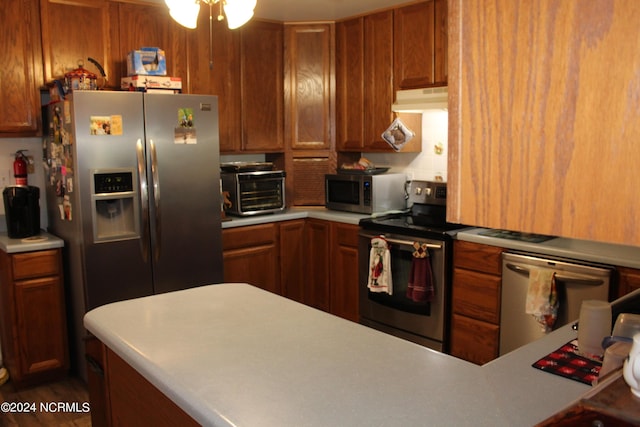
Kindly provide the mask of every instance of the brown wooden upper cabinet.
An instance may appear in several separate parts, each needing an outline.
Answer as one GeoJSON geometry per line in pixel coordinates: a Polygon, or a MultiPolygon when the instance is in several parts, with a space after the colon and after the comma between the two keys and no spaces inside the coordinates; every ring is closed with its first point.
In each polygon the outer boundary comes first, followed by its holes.
{"type": "Polygon", "coordinates": [[[0,91],[3,95],[3,101],[0,105],[0,136],[14,137],[19,136],[36,136],[40,131],[40,99],[38,89],[42,82],[42,64],[40,36],[40,17],[37,2],[21,0],[3,0],[0,4],[0,16],[7,17],[0,28],[0,91]]]}
{"type": "Polygon", "coordinates": [[[56,79],[63,79],[66,73],[79,67],[79,62],[88,70],[99,76],[99,70],[88,61],[89,56],[99,62],[103,67],[112,87],[119,86],[119,78],[112,55],[112,47],[118,44],[117,22],[112,22],[110,11],[110,2],[106,0],[78,0],[73,2],[61,0],[42,0],[40,4],[44,69],[44,82],[50,82],[56,79]]]}
{"type": "Polygon", "coordinates": [[[256,20],[252,20],[241,28],[241,119],[242,123],[241,136],[241,151],[254,152],[265,152],[282,151],[284,147],[283,94],[283,61],[284,29],[282,24],[256,20]]]}
{"type": "Polygon", "coordinates": [[[442,86],[447,84],[447,0],[433,0],[399,8],[394,11],[394,90],[422,88],[434,86],[442,86]]]}
{"type": "Polygon", "coordinates": [[[209,27],[209,14],[201,12],[199,16],[198,27],[188,33],[188,49],[189,79],[187,83],[188,92],[196,94],[215,94],[218,98],[218,106],[220,151],[226,153],[240,150],[240,125],[241,121],[240,102],[240,30],[229,30],[226,21],[212,21],[213,38],[210,38],[209,27]]]}
{"type": "MultiPolygon", "coordinates": [[[[447,4],[445,0],[430,0],[411,5],[338,22],[336,29],[336,146],[338,151],[352,151],[389,152],[394,150],[380,137],[394,119],[394,114],[391,110],[396,90],[447,85],[447,4]]],[[[421,139],[417,132],[416,138],[403,148],[403,152],[421,152],[421,139]]],[[[412,130],[419,131],[419,121],[412,120],[412,130]]]]}
{"type": "Polygon", "coordinates": [[[464,224],[640,246],[640,199],[636,188],[639,181],[640,99],[640,9],[636,0],[618,0],[585,2],[519,1],[486,0],[482,2],[449,1],[451,48],[456,57],[450,68],[449,150],[448,187],[450,194],[447,207],[448,221],[464,224]]]}

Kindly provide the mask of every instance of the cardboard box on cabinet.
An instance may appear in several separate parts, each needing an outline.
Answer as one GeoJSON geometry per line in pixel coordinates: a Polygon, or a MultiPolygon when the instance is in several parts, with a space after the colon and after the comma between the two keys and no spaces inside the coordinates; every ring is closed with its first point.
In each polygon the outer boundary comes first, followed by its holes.
{"type": "Polygon", "coordinates": [[[182,87],[182,82],[180,77],[160,76],[137,75],[135,76],[125,77],[121,78],[121,89],[131,91],[146,91],[149,89],[158,89],[180,91],[182,87]]]}
{"type": "Polygon", "coordinates": [[[164,50],[154,47],[143,47],[139,49],[129,52],[127,56],[127,75],[130,76],[142,75],[165,76],[167,72],[166,63],[166,58],[164,50]]]}

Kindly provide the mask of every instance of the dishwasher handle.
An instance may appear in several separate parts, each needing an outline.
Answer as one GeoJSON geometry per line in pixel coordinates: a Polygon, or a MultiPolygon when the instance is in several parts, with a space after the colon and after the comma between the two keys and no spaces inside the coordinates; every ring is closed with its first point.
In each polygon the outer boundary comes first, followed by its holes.
{"type": "MultiPolygon", "coordinates": [[[[596,286],[602,285],[604,281],[600,279],[591,279],[569,275],[563,274],[556,274],[555,276],[556,280],[565,282],[569,282],[581,285],[596,286]]],[[[530,270],[515,264],[507,263],[506,267],[515,272],[522,275],[529,276],[530,270]]]]}

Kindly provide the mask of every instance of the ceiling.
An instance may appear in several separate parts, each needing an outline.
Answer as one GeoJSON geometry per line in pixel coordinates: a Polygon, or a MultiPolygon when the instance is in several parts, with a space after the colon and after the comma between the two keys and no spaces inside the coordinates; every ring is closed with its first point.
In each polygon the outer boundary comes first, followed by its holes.
{"type": "Polygon", "coordinates": [[[358,15],[380,9],[385,9],[398,4],[408,3],[410,0],[257,0],[257,4],[255,10],[255,16],[261,18],[285,22],[298,21],[311,21],[334,20],[358,15]]]}
{"type": "MultiPolygon", "coordinates": [[[[257,0],[254,16],[259,18],[284,22],[315,21],[331,21],[339,19],[358,15],[381,9],[387,9],[393,6],[401,4],[411,3],[413,0],[257,0]]],[[[147,0],[156,3],[164,3],[164,0],[147,0]]]]}

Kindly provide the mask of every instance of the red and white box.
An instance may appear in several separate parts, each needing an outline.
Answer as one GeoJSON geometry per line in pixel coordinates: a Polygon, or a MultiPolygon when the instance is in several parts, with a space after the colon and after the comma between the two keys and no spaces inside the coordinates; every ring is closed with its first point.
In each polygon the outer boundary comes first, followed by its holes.
{"type": "Polygon", "coordinates": [[[150,89],[182,90],[182,81],[180,77],[161,76],[141,75],[135,75],[121,78],[121,90],[137,91],[150,89]]]}

